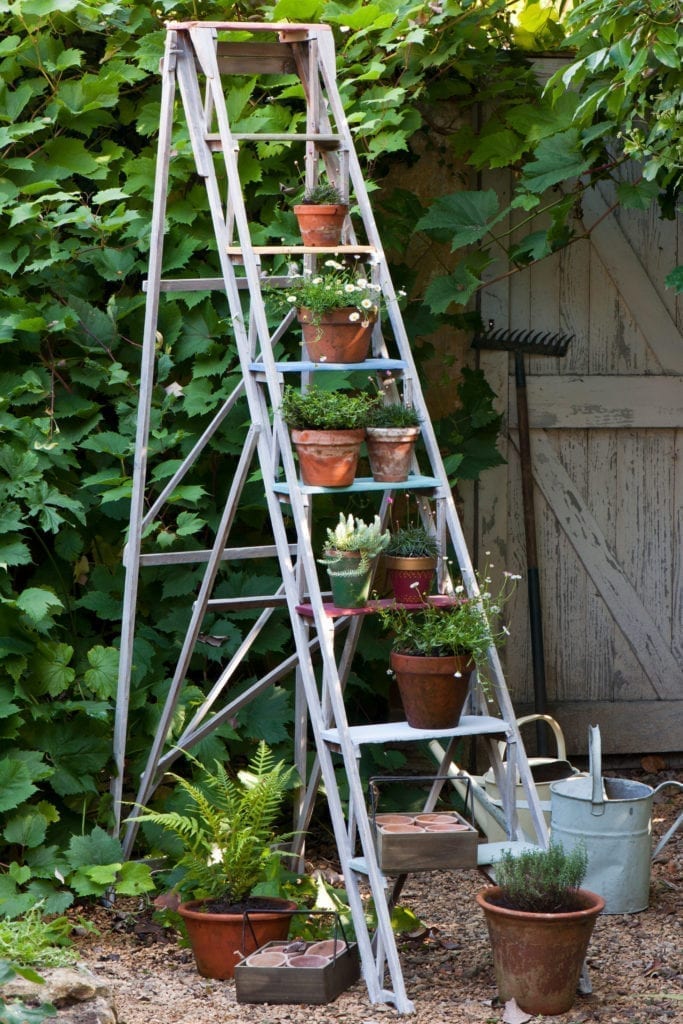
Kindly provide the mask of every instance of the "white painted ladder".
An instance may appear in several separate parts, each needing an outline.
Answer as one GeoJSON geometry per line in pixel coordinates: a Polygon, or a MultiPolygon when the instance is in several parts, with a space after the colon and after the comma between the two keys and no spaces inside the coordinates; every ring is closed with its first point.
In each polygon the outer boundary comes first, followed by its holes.
{"type": "MultiPolygon", "coordinates": [[[[206,563],[204,579],[191,604],[190,621],[137,796],[139,804],[147,801],[170,764],[270,686],[294,672],[297,686],[296,760],[303,782],[297,828],[307,828],[322,775],[370,1000],[393,1003],[400,1013],[411,1013],[391,924],[387,881],[378,866],[358,764],[363,744],[445,741],[441,771],[451,765],[456,743],[465,736],[479,737],[495,771],[510,839],[515,843],[526,838],[518,831],[514,801],[515,768],[522,780],[539,844],[547,843],[547,832],[496,650],[491,647],[488,667],[498,711],[493,717],[474,677],[468,708],[457,728],[436,732],[414,730],[405,723],[349,726],[343,694],[364,615],[341,615],[323,599],[310,540],[315,495],[328,489],[302,485],[279,409],[284,380],[306,386],[312,375],[335,368],[310,362],[304,349],[301,360],[277,363],[272,346],[285,334],[293,314],[271,332],[264,307],[263,284],[285,286],[288,278],[264,271],[267,261],[302,258],[309,268],[332,253],[359,254],[381,291],[386,320],[374,328],[372,357],[354,368],[373,373],[390,369],[399,381],[404,401],[417,408],[429,467],[423,474],[416,461],[407,483],[386,485],[364,477],[340,492],[376,492],[380,515],[386,520],[391,495],[406,489],[434,507],[436,535],[442,552],[451,544],[468,594],[477,596],[477,584],[427,410],[365,185],[337,88],[334,44],[329,26],[310,25],[189,22],[169,24],[162,68],[162,95],[130,527],[125,557],[126,577],[114,754],[118,773],[112,787],[117,814],[121,813],[138,582],[146,566],[206,563]],[[159,304],[164,292],[218,289],[227,295],[242,379],[175,474],[155,497],[149,497],[147,461],[159,304]],[[238,170],[239,150],[260,141],[304,147],[306,184],[313,185],[321,172],[352,199],[363,234],[359,241],[348,217],[340,247],[254,246],[238,170]],[[142,540],[146,530],[238,402],[247,396],[250,424],[212,548],[205,551],[154,551],[142,540]],[[161,279],[172,130],[177,109],[182,111],[199,177],[203,180],[220,263],[220,278],[161,279]],[[243,134],[231,130],[222,75],[288,74],[298,73],[307,100],[305,133],[243,134]],[[171,750],[167,745],[170,727],[206,613],[240,611],[248,607],[261,609],[258,618],[171,750]],[[288,608],[293,653],[236,699],[222,701],[235,673],[277,608],[288,608]],[[282,582],[275,593],[247,599],[216,599],[212,592],[222,565],[277,558],[282,582]],[[257,547],[229,546],[235,513],[251,468],[260,468],[272,531],[270,542],[257,547]],[[360,881],[370,886],[378,919],[372,935],[364,918],[360,881]],[[334,756],[342,757],[349,794],[346,814],[336,785],[334,756]],[[315,741],[317,765],[307,778],[306,749],[309,731],[315,741]],[[283,508],[294,527],[295,540],[288,539],[283,508]],[[502,763],[497,742],[507,741],[506,767],[502,763]],[[319,680],[314,665],[323,665],[319,680]]],[[[447,594],[452,582],[441,564],[439,588],[447,594]]],[[[130,825],[123,844],[129,854],[136,834],[130,825]]],[[[486,846],[483,860],[490,862],[497,852],[486,846]]]]}

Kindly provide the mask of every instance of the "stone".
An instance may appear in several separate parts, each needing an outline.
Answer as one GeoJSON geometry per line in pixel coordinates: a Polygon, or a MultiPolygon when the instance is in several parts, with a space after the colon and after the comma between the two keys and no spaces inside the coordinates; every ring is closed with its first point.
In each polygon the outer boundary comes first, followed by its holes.
{"type": "Polygon", "coordinates": [[[117,1024],[118,1020],[113,995],[109,986],[87,968],[79,964],[72,967],[48,968],[37,971],[44,980],[43,984],[34,983],[22,978],[13,978],[3,986],[3,998],[19,998],[32,1005],[50,1003],[58,1009],[58,1015],[49,1019],[57,1024],[117,1024]]]}

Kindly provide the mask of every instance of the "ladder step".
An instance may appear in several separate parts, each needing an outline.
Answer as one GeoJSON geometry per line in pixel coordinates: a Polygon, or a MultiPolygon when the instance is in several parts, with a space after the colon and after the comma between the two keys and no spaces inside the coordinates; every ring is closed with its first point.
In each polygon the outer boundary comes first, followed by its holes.
{"type": "Polygon", "coordinates": [[[536,850],[540,847],[531,843],[519,841],[501,841],[503,842],[485,843],[478,844],[477,853],[477,866],[495,865],[501,858],[504,853],[509,851],[514,855],[530,850],[536,850]]]}
{"type": "MultiPolygon", "coordinates": [[[[251,251],[257,255],[324,255],[365,254],[369,255],[378,254],[378,249],[372,245],[348,245],[340,244],[335,246],[319,246],[321,247],[302,245],[276,245],[252,246],[251,251]]],[[[226,246],[227,256],[236,257],[241,257],[244,249],[240,246],[226,246]]]]}
{"type": "MultiPolygon", "coordinates": [[[[383,598],[376,600],[370,600],[361,608],[341,608],[329,602],[323,602],[323,610],[327,616],[332,618],[336,617],[373,614],[383,607],[396,607],[396,601],[392,598],[383,598]]],[[[426,602],[437,607],[451,607],[460,599],[446,595],[436,594],[428,597],[426,602]]],[[[313,617],[313,605],[304,603],[296,606],[296,611],[303,616],[309,618],[313,617]]],[[[402,605],[413,610],[416,606],[402,605]]]]}
{"type": "MultiPolygon", "coordinates": [[[[421,742],[429,739],[486,735],[506,735],[510,728],[503,719],[477,715],[475,716],[461,716],[458,725],[444,730],[426,730],[413,728],[405,721],[392,722],[373,725],[353,726],[348,727],[348,735],[354,747],[358,748],[362,745],[413,742],[421,742]]],[[[339,729],[331,728],[322,731],[322,737],[330,747],[339,749],[340,744],[339,729]]]]}
{"type": "MultiPolygon", "coordinates": [[[[291,361],[285,362],[279,361],[275,363],[275,370],[280,373],[305,373],[320,370],[348,371],[353,370],[375,371],[380,370],[403,370],[407,365],[406,360],[385,358],[371,358],[360,362],[348,363],[323,363],[308,361],[291,361]]],[[[265,364],[261,362],[251,362],[248,367],[255,373],[265,373],[265,364]]]]}
{"type": "MultiPolygon", "coordinates": [[[[410,475],[407,480],[388,483],[375,480],[371,477],[364,477],[356,478],[353,483],[345,487],[326,487],[301,484],[300,491],[307,494],[339,493],[404,490],[420,489],[425,490],[435,490],[441,486],[442,481],[436,477],[417,475],[410,475]]],[[[289,486],[283,482],[275,482],[272,489],[277,493],[285,495],[289,494],[289,486]]]]}
{"type": "MultiPolygon", "coordinates": [[[[238,141],[257,142],[290,142],[297,143],[314,142],[320,150],[336,150],[341,147],[342,139],[338,134],[304,133],[234,133],[232,138],[238,141]]],[[[223,147],[221,136],[217,133],[207,133],[205,137],[211,151],[221,151],[223,147]]]]}

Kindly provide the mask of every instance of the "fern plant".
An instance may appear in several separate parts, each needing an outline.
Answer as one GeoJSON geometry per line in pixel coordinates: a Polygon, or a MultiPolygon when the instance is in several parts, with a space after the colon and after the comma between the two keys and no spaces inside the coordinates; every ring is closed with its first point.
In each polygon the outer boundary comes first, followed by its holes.
{"type": "Polygon", "coordinates": [[[282,761],[277,762],[268,746],[262,740],[247,768],[233,778],[219,761],[215,761],[213,771],[195,761],[201,772],[197,783],[170,772],[170,776],[189,799],[188,809],[183,813],[175,811],[161,812],[142,807],[143,813],[131,819],[160,826],[176,835],[182,843],[183,852],[177,863],[183,874],[177,890],[198,899],[207,899],[233,904],[243,903],[260,883],[270,878],[285,852],[274,848],[292,836],[276,832],[275,825],[295,772],[282,761]]]}

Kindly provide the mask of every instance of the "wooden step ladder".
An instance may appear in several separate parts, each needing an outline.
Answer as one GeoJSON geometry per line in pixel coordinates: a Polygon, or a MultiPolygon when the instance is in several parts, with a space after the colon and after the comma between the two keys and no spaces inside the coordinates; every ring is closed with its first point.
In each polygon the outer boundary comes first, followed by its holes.
{"type": "MultiPolygon", "coordinates": [[[[306,387],[312,376],[340,368],[312,362],[304,349],[300,359],[277,361],[272,350],[288,329],[291,317],[271,330],[264,302],[264,286],[287,286],[282,263],[298,257],[310,268],[329,254],[357,254],[381,290],[385,318],[375,326],[371,359],[343,368],[374,373],[390,370],[400,385],[395,391],[420,414],[427,467],[423,473],[416,462],[406,483],[384,484],[362,477],[339,493],[375,493],[385,523],[394,493],[409,490],[424,508],[434,506],[435,531],[441,552],[452,546],[467,593],[476,599],[478,587],[422,391],[365,184],[337,88],[335,51],[330,27],[322,25],[186,22],[169,24],[163,61],[160,125],[139,400],[139,410],[129,536],[125,554],[126,576],[114,750],[117,772],[112,788],[117,815],[121,814],[138,583],[145,566],[205,563],[204,577],[192,604],[188,627],[136,799],[145,804],[170,764],[273,684],[293,673],[296,681],[295,760],[303,782],[296,829],[308,827],[321,777],[325,789],[370,1001],[393,1003],[400,1013],[411,1012],[391,923],[389,885],[379,866],[359,770],[362,745],[442,740],[446,745],[439,774],[451,766],[457,742],[475,736],[489,756],[502,796],[503,811],[511,844],[527,840],[517,827],[514,794],[516,772],[522,782],[539,844],[547,843],[547,832],[495,646],[487,654],[497,711],[493,716],[474,674],[467,710],[456,728],[435,732],[412,729],[404,722],[352,727],[347,720],[344,692],[364,615],[347,615],[330,605],[321,591],[310,535],[315,496],[330,489],[302,485],[279,409],[284,381],[306,387]],[[147,458],[160,298],[167,292],[213,289],[226,293],[242,379],[167,484],[155,497],[149,496],[147,458]],[[266,141],[304,148],[306,186],[314,185],[321,173],[351,198],[357,212],[346,221],[341,245],[328,249],[297,245],[253,245],[238,166],[241,148],[266,141]],[[238,402],[247,399],[250,423],[211,550],[201,551],[153,551],[142,537],[238,402]],[[220,267],[220,277],[163,279],[161,272],[177,85],[197,173],[204,182],[220,267]],[[302,133],[241,133],[232,131],[222,76],[284,74],[297,73],[306,97],[306,130],[302,133]],[[170,728],[206,614],[215,611],[238,612],[257,607],[261,613],[172,748],[167,747],[170,728]],[[236,699],[223,698],[240,665],[278,607],[288,609],[293,644],[291,654],[236,699]],[[275,593],[247,599],[219,599],[213,596],[217,577],[224,563],[245,564],[277,558],[282,582],[275,593]],[[273,537],[261,546],[229,546],[233,524],[247,478],[254,467],[261,471],[273,537]],[[360,883],[369,886],[378,919],[373,934],[365,921],[360,883]],[[341,756],[348,785],[348,805],[344,809],[337,784],[334,758],[341,756]],[[313,736],[317,755],[313,771],[307,773],[307,736],[313,736]],[[505,763],[498,750],[501,739],[506,743],[505,763]]],[[[442,559],[438,581],[441,593],[452,593],[451,577],[442,559]]],[[[135,836],[135,826],[129,823],[123,845],[129,855],[135,836]]],[[[481,858],[490,863],[501,849],[488,846],[481,858]]],[[[425,808],[433,806],[439,790],[434,786],[425,808]]]]}

